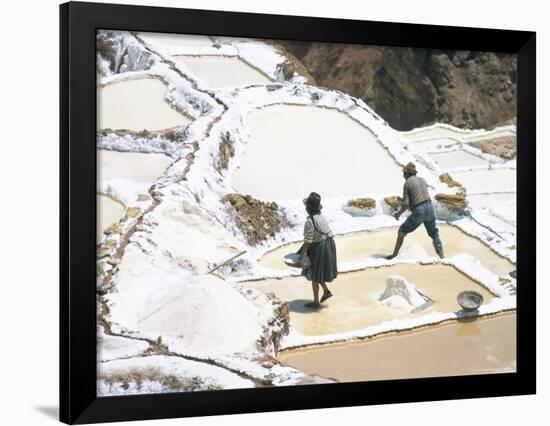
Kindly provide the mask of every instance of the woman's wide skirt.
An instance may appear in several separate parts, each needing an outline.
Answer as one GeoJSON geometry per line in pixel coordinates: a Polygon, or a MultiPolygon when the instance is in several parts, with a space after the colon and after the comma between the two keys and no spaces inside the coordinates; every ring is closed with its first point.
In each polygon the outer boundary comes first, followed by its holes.
{"type": "Polygon", "coordinates": [[[306,277],[309,281],[322,282],[331,282],[338,276],[336,247],[333,238],[329,237],[319,242],[310,244],[307,253],[311,262],[311,266],[302,270],[302,275],[306,277]]]}

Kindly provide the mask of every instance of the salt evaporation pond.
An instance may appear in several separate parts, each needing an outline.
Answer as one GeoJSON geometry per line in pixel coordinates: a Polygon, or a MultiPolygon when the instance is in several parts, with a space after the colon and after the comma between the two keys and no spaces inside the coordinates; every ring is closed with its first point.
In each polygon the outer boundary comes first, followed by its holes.
{"type": "Polygon", "coordinates": [[[502,130],[500,131],[492,132],[488,134],[484,134],[476,136],[470,136],[465,139],[465,142],[469,143],[478,142],[483,142],[494,139],[498,138],[507,137],[515,137],[516,133],[509,130],[502,130]]]}
{"type": "Polygon", "coordinates": [[[424,151],[432,151],[437,149],[446,148],[458,144],[457,140],[449,138],[438,138],[436,139],[432,139],[424,141],[416,141],[412,143],[413,147],[419,150],[424,151]]]}
{"type": "MultiPolygon", "coordinates": [[[[478,194],[468,195],[467,198],[470,207],[477,209],[488,208],[490,209],[494,207],[512,202],[516,200],[516,193],[495,193],[491,194],[478,194]]],[[[515,213],[515,207],[514,210],[515,213]]]]}
{"type": "Polygon", "coordinates": [[[210,47],[213,45],[213,41],[209,36],[181,34],[159,33],[139,33],[139,35],[145,42],[153,44],[164,45],[174,48],[182,47],[180,48],[192,47],[197,48],[206,47],[210,47]]]}
{"type": "MultiPolygon", "coordinates": [[[[378,257],[389,254],[393,249],[398,228],[380,230],[359,232],[335,237],[338,259],[338,263],[357,262],[363,261],[369,257],[378,257]]],[[[486,268],[501,276],[506,276],[517,267],[512,262],[496,253],[487,246],[477,239],[466,234],[458,228],[454,226],[440,224],[438,225],[446,256],[450,257],[460,253],[467,253],[479,260],[486,268]]],[[[265,254],[259,261],[260,266],[277,270],[289,269],[282,260],[285,255],[292,252],[296,252],[302,242],[285,245],[265,254]]],[[[431,240],[422,227],[415,232],[410,234],[406,237],[402,250],[406,250],[411,244],[419,244],[429,255],[436,256],[431,240]]]]}
{"type": "Polygon", "coordinates": [[[464,137],[467,133],[457,130],[450,128],[435,126],[429,128],[419,129],[409,133],[404,133],[403,136],[408,140],[412,142],[428,139],[460,138],[464,137]]]}
{"type": "Polygon", "coordinates": [[[516,314],[504,314],[493,317],[479,318],[472,321],[456,321],[439,326],[374,338],[359,342],[326,345],[282,352],[278,356],[279,361],[309,374],[315,374],[336,379],[344,382],[449,376],[516,372],[516,314]]]}
{"type": "Polygon", "coordinates": [[[167,87],[163,82],[154,78],[141,78],[117,82],[98,88],[97,93],[97,129],[124,129],[134,131],[140,131],[146,129],[151,131],[171,128],[188,124],[190,119],[177,111],[168,104],[165,98],[167,87]]]}
{"type": "Polygon", "coordinates": [[[102,194],[97,194],[96,198],[97,208],[96,241],[99,242],[104,238],[103,231],[113,224],[118,222],[124,216],[125,210],[125,206],[121,203],[108,195],[102,194]]]}
{"type": "Polygon", "coordinates": [[[444,169],[476,167],[486,167],[490,164],[487,160],[462,150],[453,150],[455,151],[436,153],[431,153],[430,156],[433,160],[437,162],[440,167],[444,169]]]}
{"type": "Polygon", "coordinates": [[[516,189],[516,170],[512,169],[491,169],[487,170],[478,170],[462,172],[456,172],[452,173],[452,177],[466,187],[469,194],[476,193],[507,192],[514,192],[516,189]]]}
{"type": "Polygon", "coordinates": [[[320,335],[357,330],[389,320],[417,317],[432,312],[454,312],[460,309],[456,299],[457,294],[466,290],[474,290],[482,294],[486,303],[495,297],[479,284],[450,266],[436,264],[434,265],[397,265],[390,267],[371,268],[355,272],[341,273],[334,283],[328,285],[335,295],[318,310],[312,310],[304,307],[304,303],[311,301],[311,284],[303,277],[287,277],[244,282],[245,286],[257,289],[266,293],[272,292],[281,300],[289,302],[291,324],[302,335],[320,335]],[[436,302],[430,307],[414,313],[382,305],[378,300],[385,288],[387,277],[391,275],[403,276],[420,291],[436,302]]]}
{"type": "Polygon", "coordinates": [[[98,174],[98,180],[123,180],[149,184],[153,183],[166,169],[172,162],[172,158],[163,154],[153,153],[121,152],[106,150],[97,150],[98,174]]]}
{"type": "Polygon", "coordinates": [[[175,63],[184,65],[193,74],[205,82],[211,87],[215,88],[228,87],[235,87],[258,84],[268,84],[273,81],[264,74],[238,58],[234,57],[216,56],[174,56],[175,63]]]}
{"type": "Polygon", "coordinates": [[[232,184],[239,192],[268,200],[303,197],[314,190],[325,197],[381,193],[392,194],[403,185],[401,168],[369,129],[337,110],[319,107],[287,105],[273,105],[249,113],[246,122],[249,138],[242,155],[240,167],[234,172],[232,184]]]}

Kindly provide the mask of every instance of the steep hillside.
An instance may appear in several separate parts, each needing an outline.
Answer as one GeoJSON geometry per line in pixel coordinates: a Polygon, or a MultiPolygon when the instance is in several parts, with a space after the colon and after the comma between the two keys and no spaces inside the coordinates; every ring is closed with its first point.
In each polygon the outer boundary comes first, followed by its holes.
{"type": "Polygon", "coordinates": [[[461,127],[474,128],[490,128],[515,118],[516,112],[516,59],[514,55],[467,51],[448,51],[391,47],[284,41],[277,41],[301,61],[320,86],[337,89],[362,99],[394,127],[399,130],[407,130],[438,121],[461,127]]]}

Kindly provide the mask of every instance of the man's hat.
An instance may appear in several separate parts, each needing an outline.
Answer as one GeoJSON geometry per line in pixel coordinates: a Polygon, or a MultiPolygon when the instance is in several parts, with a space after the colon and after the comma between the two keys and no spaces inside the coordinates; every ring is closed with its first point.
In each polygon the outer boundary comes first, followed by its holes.
{"type": "Polygon", "coordinates": [[[308,207],[313,210],[317,210],[317,211],[322,209],[321,201],[321,197],[318,193],[314,192],[311,192],[309,196],[307,198],[303,199],[303,203],[308,207]]]}
{"type": "Polygon", "coordinates": [[[417,174],[417,172],[415,164],[411,162],[410,162],[405,166],[403,168],[403,172],[408,174],[415,175],[417,174]]]}

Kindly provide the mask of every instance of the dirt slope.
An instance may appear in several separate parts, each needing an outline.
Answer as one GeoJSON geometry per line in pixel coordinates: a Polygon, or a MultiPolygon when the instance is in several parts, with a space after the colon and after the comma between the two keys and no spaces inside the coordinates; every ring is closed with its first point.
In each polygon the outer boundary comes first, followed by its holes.
{"type": "Polygon", "coordinates": [[[403,131],[438,121],[469,128],[490,128],[514,118],[516,114],[516,59],[514,55],[497,54],[488,52],[458,51],[445,51],[430,49],[413,49],[409,48],[284,41],[277,41],[304,64],[319,86],[340,90],[362,99],[395,128],[403,131]]]}

